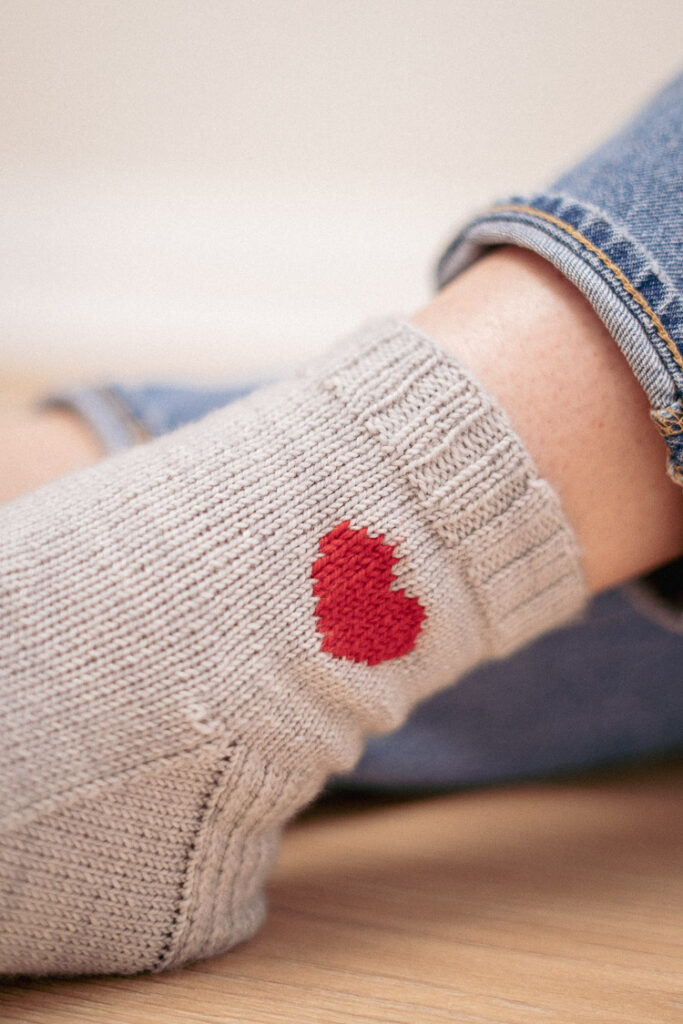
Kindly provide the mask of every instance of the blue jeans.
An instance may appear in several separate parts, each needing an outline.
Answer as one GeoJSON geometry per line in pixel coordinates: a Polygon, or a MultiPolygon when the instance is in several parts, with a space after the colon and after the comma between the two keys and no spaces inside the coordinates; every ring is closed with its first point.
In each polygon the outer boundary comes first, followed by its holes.
{"type": "Polygon", "coordinates": [[[683,74],[660,92],[621,132],[539,194],[504,198],[471,220],[449,246],[438,263],[437,282],[442,287],[492,245],[512,242],[533,250],[548,259],[585,294],[620,347],[649,399],[652,415],[670,448],[669,472],[675,481],[683,485],[683,74]]]}
{"type": "MultiPolygon", "coordinates": [[[[614,590],[594,600],[583,622],[547,636],[503,662],[482,667],[418,707],[399,731],[372,739],[353,773],[332,780],[328,789],[437,789],[541,777],[611,763],[664,754],[683,748],[683,567],[677,562],[633,586],[614,590]]],[[[683,486],[683,80],[682,76],[662,91],[625,129],[540,194],[503,200],[470,220],[438,262],[437,282],[441,287],[493,245],[512,243],[530,248],[553,262],[587,297],[622,350],[650,400],[653,418],[668,443],[670,477],[683,486]]],[[[206,389],[157,385],[129,386],[117,384],[53,397],[52,401],[68,404],[87,418],[112,453],[149,436],[159,436],[243,396],[261,382],[206,389]]],[[[615,453],[623,462],[628,467],[628,453],[615,453]]]]}

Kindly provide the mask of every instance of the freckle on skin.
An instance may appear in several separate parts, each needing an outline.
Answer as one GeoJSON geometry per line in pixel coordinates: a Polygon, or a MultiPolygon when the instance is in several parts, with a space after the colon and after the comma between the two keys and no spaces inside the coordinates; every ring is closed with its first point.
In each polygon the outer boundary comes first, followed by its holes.
{"type": "Polygon", "coordinates": [[[450,350],[498,398],[541,472],[554,486],[576,534],[589,587],[598,591],[647,571],[683,553],[683,492],[666,475],[667,447],[650,417],[647,399],[620,350],[584,296],[547,261],[528,250],[505,245],[490,252],[442,290],[429,305],[411,319],[450,350]]]}

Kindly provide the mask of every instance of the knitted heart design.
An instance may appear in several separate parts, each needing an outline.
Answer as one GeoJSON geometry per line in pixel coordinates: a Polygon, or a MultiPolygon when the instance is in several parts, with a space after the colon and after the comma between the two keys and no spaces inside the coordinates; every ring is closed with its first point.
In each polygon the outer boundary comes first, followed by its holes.
{"type": "Polygon", "coordinates": [[[340,523],[322,538],[319,545],[321,554],[312,567],[313,594],[319,598],[315,612],[318,619],[317,631],[325,636],[320,649],[336,657],[372,665],[404,655],[413,649],[426,613],[417,598],[406,596],[404,591],[389,588],[396,579],[391,569],[400,559],[393,554],[394,546],[385,542],[383,534],[378,537],[368,537],[366,526],[357,530],[350,527],[349,520],[340,523]]]}

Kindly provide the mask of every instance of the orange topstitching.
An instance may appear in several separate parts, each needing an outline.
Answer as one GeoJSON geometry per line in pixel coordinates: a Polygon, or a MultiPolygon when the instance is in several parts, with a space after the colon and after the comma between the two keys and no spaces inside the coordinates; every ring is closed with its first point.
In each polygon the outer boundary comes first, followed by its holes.
{"type": "Polygon", "coordinates": [[[678,366],[683,370],[683,359],[675,343],[667,331],[660,319],[647,301],[632,284],[620,268],[604,253],[574,227],[551,214],[539,209],[523,204],[508,204],[493,207],[493,212],[514,211],[531,214],[552,223],[565,231],[600,258],[603,263],[613,272],[623,286],[643,310],[651,320],[658,334],[667,346],[678,366]]]}

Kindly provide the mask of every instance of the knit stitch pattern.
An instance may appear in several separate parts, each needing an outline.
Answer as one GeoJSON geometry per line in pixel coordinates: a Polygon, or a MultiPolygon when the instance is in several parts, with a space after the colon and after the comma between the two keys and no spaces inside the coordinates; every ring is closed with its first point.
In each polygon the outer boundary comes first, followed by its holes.
{"type": "Polygon", "coordinates": [[[554,491],[540,477],[502,409],[454,358],[410,325],[389,319],[363,329],[293,375],[165,438],[125,452],[0,508],[0,721],[0,971],[9,974],[127,973],[171,968],[229,948],[255,933],[265,915],[264,883],[274,861],[282,826],[318,793],[329,774],[351,770],[368,735],[397,728],[417,701],[448,685],[484,659],[500,657],[578,614],[586,595],[576,544],[554,491]]]}
{"type": "Polygon", "coordinates": [[[312,574],[315,580],[313,593],[320,598],[316,607],[316,615],[319,619],[317,630],[325,635],[321,649],[335,656],[373,665],[408,653],[415,645],[425,613],[417,598],[406,597],[403,591],[390,589],[394,576],[391,567],[400,560],[393,555],[394,547],[384,542],[384,537],[370,538],[365,527],[359,530],[352,530],[348,520],[333,528],[320,542],[321,558],[316,561],[312,574]]]}

